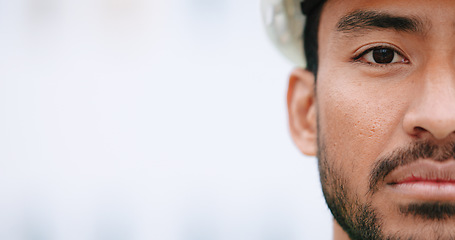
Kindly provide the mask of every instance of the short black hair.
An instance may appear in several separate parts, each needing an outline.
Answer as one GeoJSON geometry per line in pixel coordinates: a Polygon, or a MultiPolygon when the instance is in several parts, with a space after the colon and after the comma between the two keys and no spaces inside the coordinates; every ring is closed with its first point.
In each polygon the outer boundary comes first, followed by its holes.
{"type": "MultiPolygon", "coordinates": [[[[321,14],[323,6],[326,0],[317,1],[319,2],[310,9],[304,9],[307,18],[306,23],[304,29],[304,44],[305,56],[307,63],[307,70],[311,71],[315,75],[315,79],[316,79],[318,68],[318,34],[320,19],[321,14]]],[[[304,8],[306,6],[301,6],[304,8]]]]}

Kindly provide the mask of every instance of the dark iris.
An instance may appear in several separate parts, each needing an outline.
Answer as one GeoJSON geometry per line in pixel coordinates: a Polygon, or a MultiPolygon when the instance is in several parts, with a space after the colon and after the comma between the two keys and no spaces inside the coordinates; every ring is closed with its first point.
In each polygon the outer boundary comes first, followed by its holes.
{"type": "Polygon", "coordinates": [[[389,49],[385,48],[381,48],[377,49],[374,49],[372,55],[373,53],[373,59],[374,59],[376,63],[383,64],[387,64],[392,63],[395,54],[394,50],[389,49]]]}

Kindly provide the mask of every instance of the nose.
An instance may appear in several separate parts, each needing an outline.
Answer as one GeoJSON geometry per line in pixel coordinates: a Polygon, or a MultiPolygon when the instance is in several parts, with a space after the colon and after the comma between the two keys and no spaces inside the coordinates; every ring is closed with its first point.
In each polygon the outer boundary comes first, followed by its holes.
{"type": "Polygon", "coordinates": [[[415,81],[415,93],[412,97],[412,102],[403,119],[403,128],[409,135],[420,138],[425,138],[430,137],[437,140],[442,140],[454,134],[455,130],[455,69],[448,64],[443,64],[439,63],[428,66],[418,80],[415,81]]]}

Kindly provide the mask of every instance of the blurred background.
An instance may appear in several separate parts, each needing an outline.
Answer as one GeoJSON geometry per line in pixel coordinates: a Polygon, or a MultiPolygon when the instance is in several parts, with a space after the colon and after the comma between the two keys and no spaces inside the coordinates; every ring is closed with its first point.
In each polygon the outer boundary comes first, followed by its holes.
{"type": "Polygon", "coordinates": [[[258,0],[0,0],[0,240],[273,240],[330,239],[332,233],[330,215],[325,205],[319,182],[316,159],[303,156],[293,144],[288,131],[285,97],[288,76],[293,66],[278,53],[269,42],[262,27],[258,0]]]}

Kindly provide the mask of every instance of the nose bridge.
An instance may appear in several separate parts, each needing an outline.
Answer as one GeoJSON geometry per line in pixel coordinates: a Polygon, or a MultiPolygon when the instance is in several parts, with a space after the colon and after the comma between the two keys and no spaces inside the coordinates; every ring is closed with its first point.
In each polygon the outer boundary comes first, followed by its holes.
{"type": "Polygon", "coordinates": [[[445,138],[455,132],[455,68],[454,59],[448,60],[448,56],[444,58],[440,57],[428,62],[418,78],[415,82],[417,91],[413,97],[413,101],[403,121],[404,127],[407,132],[413,135],[421,135],[422,132],[430,133],[432,137],[440,140],[445,138]]]}
{"type": "MultiPolygon", "coordinates": [[[[422,89],[424,96],[428,98],[426,103],[438,103],[437,105],[441,106],[445,103],[452,103],[450,102],[445,102],[442,100],[453,100],[455,97],[455,64],[448,60],[439,58],[440,59],[435,59],[432,63],[427,65],[423,74],[423,85],[422,89]]],[[[454,106],[453,104],[449,104],[445,107],[454,106]]]]}

